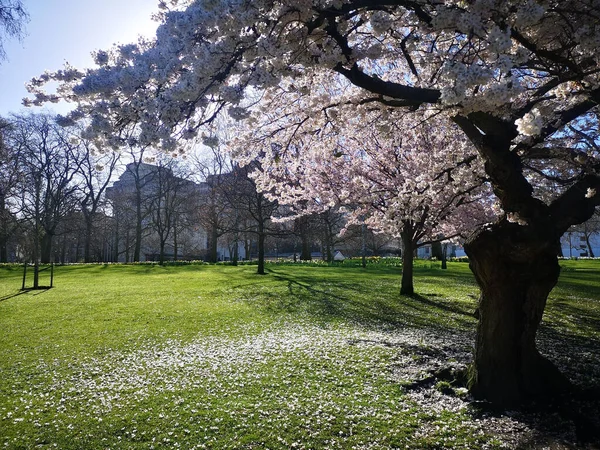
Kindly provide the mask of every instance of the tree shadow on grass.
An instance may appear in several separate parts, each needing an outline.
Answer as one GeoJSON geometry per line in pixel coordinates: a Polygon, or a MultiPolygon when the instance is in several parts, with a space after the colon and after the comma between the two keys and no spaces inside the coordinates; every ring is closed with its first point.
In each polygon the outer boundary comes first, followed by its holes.
{"type": "Polygon", "coordinates": [[[0,302],[8,300],[22,295],[28,293],[24,291],[19,291],[19,292],[1,297],[0,298],[0,302]]]}
{"type": "Polygon", "coordinates": [[[4,301],[21,296],[21,295],[30,294],[36,296],[44,293],[52,289],[50,286],[40,286],[36,288],[28,288],[22,289],[17,292],[13,294],[10,294],[0,298],[0,302],[4,301]]]}
{"type": "MultiPolygon", "coordinates": [[[[349,280],[332,278],[322,280],[309,275],[297,274],[271,269],[272,278],[283,283],[286,289],[255,304],[275,312],[306,313],[318,320],[336,320],[340,319],[360,324],[367,327],[410,327],[447,332],[472,332],[475,322],[471,312],[459,303],[440,297],[427,297],[422,295],[400,296],[398,292],[398,284],[389,278],[381,277],[368,284],[364,278],[349,280]]],[[[256,299],[260,297],[252,292],[252,285],[243,287],[251,290],[244,295],[248,298],[256,299]]]]}
{"type": "MultiPolygon", "coordinates": [[[[383,326],[396,328],[401,327],[453,334],[464,341],[472,337],[475,324],[473,313],[466,304],[434,294],[399,296],[396,284],[389,279],[386,286],[376,280],[346,280],[342,278],[325,280],[301,274],[272,270],[273,278],[286,284],[285,295],[280,294],[275,302],[262,305],[274,311],[304,312],[322,320],[340,319],[379,329],[383,326]]],[[[523,435],[515,448],[570,448],[574,445],[591,448],[600,441],[600,357],[600,343],[588,335],[551,323],[542,325],[538,340],[540,348],[575,384],[575,389],[567,396],[558,396],[549,391],[547,400],[526,406],[510,416],[529,427],[530,432],[523,435]]],[[[551,300],[550,310],[562,317],[574,316],[589,331],[600,331],[600,311],[566,301],[551,300]]],[[[427,368],[429,375],[404,385],[405,389],[434,389],[438,381],[447,381],[449,372],[443,367],[427,368]]],[[[399,351],[410,352],[422,357],[448,362],[461,352],[459,348],[453,349],[452,342],[448,348],[436,348],[434,354],[424,353],[422,348],[399,347],[399,351]]],[[[471,403],[474,416],[495,414],[506,416],[506,411],[496,411],[485,404],[471,403]]],[[[578,287],[580,292],[591,292],[589,286],[580,286],[565,279],[560,288],[578,287]]],[[[465,276],[460,278],[458,283],[473,284],[465,276]]],[[[459,373],[450,373],[452,378],[460,378],[459,373]]],[[[372,345],[392,345],[385,342],[379,342],[372,345]]],[[[442,283],[448,275],[444,274],[440,276],[442,283]]],[[[463,346],[462,363],[466,362],[463,346]]]]}

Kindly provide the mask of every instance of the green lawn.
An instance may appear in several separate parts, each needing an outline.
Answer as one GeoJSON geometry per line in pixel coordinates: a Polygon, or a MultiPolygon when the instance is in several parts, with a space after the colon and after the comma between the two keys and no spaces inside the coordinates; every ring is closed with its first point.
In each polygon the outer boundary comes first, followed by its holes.
{"type": "MultiPolygon", "coordinates": [[[[446,272],[433,263],[417,263],[416,276],[417,297],[399,297],[399,267],[379,262],[362,268],[349,262],[338,266],[269,264],[267,276],[256,276],[254,266],[196,265],[162,267],[150,265],[70,266],[56,267],[53,290],[20,292],[22,267],[0,266],[0,448],[121,449],[140,448],[499,448],[564,438],[565,429],[547,430],[514,414],[488,415],[473,407],[463,389],[447,389],[443,386],[418,384],[440,365],[462,367],[469,362],[475,324],[474,313],[477,291],[466,263],[450,263],[446,272]]],[[[600,377],[597,355],[600,333],[600,261],[561,261],[563,272],[560,283],[551,296],[540,335],[540,345],[578,384],[596,386],[600,377]]]]}

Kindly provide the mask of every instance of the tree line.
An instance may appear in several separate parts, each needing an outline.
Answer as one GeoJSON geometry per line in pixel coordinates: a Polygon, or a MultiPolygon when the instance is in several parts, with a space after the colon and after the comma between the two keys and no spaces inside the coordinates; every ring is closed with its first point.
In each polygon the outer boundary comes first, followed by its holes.
{"type": "Polygon", "coordinates": [[[355,227],[340,235],[347,222],[344,214],[334,207],[323,212],[274,221],[273,216],[291,216],[292,212],[257,189],[251,173],[256,167],[239,165],[231,161],[221,149],[204,147],[204,152],[190,152],[177,158],[148,148],[105,149],[85,137],[81,127],[62,127],[51,114],[29,114],[2,118],[0,125],[0,262],[18,261],[47,263],[100,262],[134,262],[151,259],[161,262],[190,258],[214,262],[226,258],[235,264],[240,259],[256,258],[259,262],[258,273],[264,273],[265,254],[284,255],[310,261],[313,252],[318,251],[326,261],[332,261],[335,248],[343,243],[345,255],[357,255],[362,252],[363,242],[369,254],[380,254],[393,241],[392,237],[355,227]]]}

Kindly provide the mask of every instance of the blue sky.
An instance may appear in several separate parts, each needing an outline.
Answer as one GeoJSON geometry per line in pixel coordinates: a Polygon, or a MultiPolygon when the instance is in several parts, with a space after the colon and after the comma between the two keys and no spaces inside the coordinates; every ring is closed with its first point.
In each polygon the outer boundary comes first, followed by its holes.
{"type": "MultiPolygon", "coordinates": [[[[127,43],[135,41],[138,35],[151,36],[158,25],[151,20],[151,14],[158,10],[158,0],[22,0],[30,16],[30,21],[26,25],[26,35],[22,42],[11,40],[4,42],[8,60],[0,61],[0,116],[37,109],[23,107],[20,100],[28,94],[23,85],[32,77],[40,75],[46,70],[60,69],[66,61],[78,68],[92,67],[91,51],[108,48],[114,43],[127,43]]],[[[46,107],[63,114],[69,107],[59,104],[46,107]]]]}

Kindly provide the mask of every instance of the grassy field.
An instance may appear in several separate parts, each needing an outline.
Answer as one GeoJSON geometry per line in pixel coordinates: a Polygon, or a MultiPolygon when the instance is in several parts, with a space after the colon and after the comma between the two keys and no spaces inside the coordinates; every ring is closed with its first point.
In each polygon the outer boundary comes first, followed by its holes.
{"type": "MultiPolygon", "coordinates": [[[[119,449],[180,448],[359,448],[535,448],[539,445],[568,445],[576,440],[574,424],[512,412],[493,414],[482,410],[469,399],[464,389],[427,381],[438,367],[463,367],[470,361],[475,323],[474,314],[477,290],[466,263],[450,263],[447,272],[428,262],[416,264],[416,297],[399,297],[399,266],[373,263],[365,269],[348,263],[338,266],[269,264],[267,276],[256,276],[254,266],[218,266],[97,265],[56,267],[53,290],[20,292],[22,267],[0,266],[0,448],[119,449]]],[[[578,385],[597,386],[600,379],[600,261],[560,261],[563,268],[560,284],[551,294],[539,339],[540,346],[578,385]]]]}

